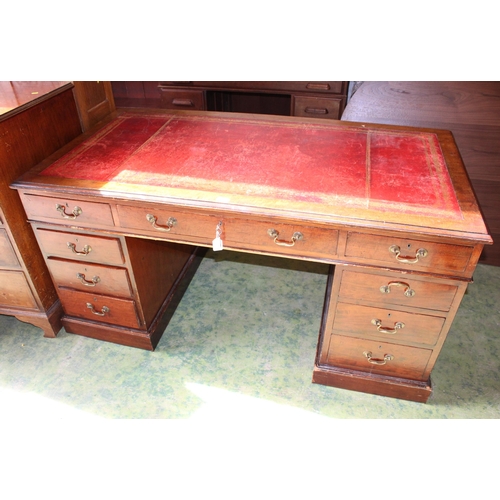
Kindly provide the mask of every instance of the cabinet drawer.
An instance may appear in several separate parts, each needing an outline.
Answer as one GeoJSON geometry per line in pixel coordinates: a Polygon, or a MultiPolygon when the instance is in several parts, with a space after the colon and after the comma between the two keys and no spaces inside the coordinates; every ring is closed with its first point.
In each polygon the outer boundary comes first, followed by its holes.
{"type": "Polygon", "coordinates": [[[473,251],[472,247],[415,240],[396,237],[379,236],[350,232],[348,235],[345,253],[345,257],[366,259],[370,261],[402,268],[414,269],[435,272],[443,271],[464,272],[469,262],[473,251]]]}
{"type": "Polygon", "coordinates": [[[65,224],[72,223],[82,226],[113,226],[114,224],[110,206],[105,203],[99,203],[76,200],[29,195],[26,194],[22,196],[24,206],[29,219],[32,220],[47,220],[54,221],[65,224]]]}
{"type": "Polygon", "coordinates": [[[392,375],[417,380],[421,380],[433,350],[387,343],[338,335],[332,335],[328,355],[328,364],[332,365],[366,372],[392,375]]]}
{"type": "Polygon", "coordinates": [[[204,110],[205,107],[204,102],[204,94],[202,90],[186,90],[166,89],[160,87],[160,92],[162,107],[169,109],[204,110]]]}
{"type": "Polygon", "coordinates": [[[363,301],[379,303],[384,306],[397,305],[441,311],[449,311],[454,298],[458,290],[457,286],[419,278],[405,274],[389,273],[374,274],[361,272],[344,271],[341,280],[339,296],[342,301],[349,301],[356,302],[363,301]]]}
{"type": "Polygon", "coordinates": [[[431,346],[435,345],[440,334],[445,321],[445,317],[439,317],[395,310],[343,303],[338,303],[335,315],[333,330],[338,333],[351,334],[358,337],[365,338],[374,337],[381,338],[385,337],[389,340],[403,344],[407,342],[419,343],[431,346]]]}
{"type": "Polygon", "coordinates": [[[77,260],[83,262],[94,262],[113,265],[122,265],[125,261],[122,251],[120,240],[116,238],[107,238],[75,233],[70,233],[41,229],[37,229],[36,233],[41,249],[46,256],[51,256],[77,260]]]}
{"type": "Polygon", "coordinates": [[[37,309],[37,305],[25,276],[23,272],[17,271],[0,270],[0,305],[10,307],[18,307],[32,309],[37,309]]]}
{"type": "Polygon", "coordinates": [[[229,248],[256,250],[280,255],[331,259],[337,254],[338,231],[334,230],[298,225],[293,225],[271,222],[267,223],[258,221],[239,219],[235,219],[224,222],[223,238],[229,248]]]}
{"type": "Polygon", "coordinates": [[[303,96],[294,96],[293,103],[293,115],[298,116],[315,118],[340,119],[340,112],[342,100],[333,98],[326,98],[303,96]]]}
{"type": "Polygon", "coordinates": [[[46,260],[49,270],[56,285],[94,293],[104,294],[122,297],[132,297],[132,292],[128,276],[127,270],[123,268],[110,267],[71,261],[50,258],[46,260]]]}
{"type": "Polygon", "coordinates": [[[7,233],[4,229],[0,229],[0,266],[10,268],[19,268],[20,265],[7,233]]]}
{"type": "Polygon", "coordinates": [[[121,227],[142,230],[154,235],[163,236],[169,239],[178,239],[191,242],[209,244],[215,237],[216,229],[219,219],[214,216],[199,215],[199,214],[174,210],[167,208],[143,208],[118,205],[117,210],[121,227]]]}
{"type": "Polygon", "coordinates": [[[142,328],[136,309],[134,301],[125,299],[59,288],[58,293],[64,310],[67,315],[94,321],[134,328],[142,328]]]}

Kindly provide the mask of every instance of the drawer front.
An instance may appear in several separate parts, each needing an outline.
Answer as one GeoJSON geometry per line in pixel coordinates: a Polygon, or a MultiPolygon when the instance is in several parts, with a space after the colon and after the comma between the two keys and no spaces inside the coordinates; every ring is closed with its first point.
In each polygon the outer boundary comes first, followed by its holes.
{"type": "Polygon", "coordinates": [[[338,303],[336,311],[333,328],[336,333],[350,334],[362,338],[368,338],[372,337],[383,338],[402,344],[409,342],[419,343],[431,346],[435,345],[440,334],[445,321],[445,317],[438,317],[382,308],[342,303],[338,303]]]}
{"type": "Polygon", "coordinates": [[[42,250],[46,256],[60,257],[66,259],[74,259],[83,262],[94,262],[113,265],[122,265],[125,261],[121,247],[120,240],[116,238],[106,238],[76,233],[70,233],[41,229],[37,229],[36,234],[42,250]]]}
{"type": "Polygon", "coordinates": [[[205,109],[204,100],[204,94],[202,90],[181,90],[160,88],[161,92],[160,92],[162,107],[169,109],[203,110],[205,109]]]}
{"type": "Polygon", "coordinates": [[[10,268],[19,268],[20,264],[18,260],[9,238],[5,229],[0,229],[0,266],[10,268]]]}
{"type": "Polygon", "coordinates": [[[58,293],[64,310],[67,315],[93,321],[112,324],[132,328],[142,328],[136,309],[134,301],[125,299],[101,295],[96,295],[78,291],[59,288],[58,293]]]}
{"type": "Polygon", "coordinates": [[[127,270],[123,268],[109,267],[79,262],[60,260],[50,258],[46,260],[49,270],[56,285],[88,292],[124,297],[132,297],[132,291],[129,280],[127,270]]]}
{"type": "Polygon", "coordinates": [[[268,223],[250,220],[237,219],[224,222],[223,239],[229,248],[245,249],[287,256],[299,256],[331,259],[337,254],[338,231],[307,226],[293,225],[272,222],[268,223]]]}
{"type": "MultiPolygon", "coordinates": [[[[273,82],[262,82],[258,81],[246,82],[210,82],[194,81],[192,82],[185,82],[186,85],[192,85],[201,87],[233,89],[237,89],[259,91],[269,90],[282,91],[294,91],[332,93],[341,93],[343,90],[343,81],[295,81],[273,82]]],[[[182,82],[165,82],[172,84],[179,84],[182,82]]]]}
{"type": "Polygon", "coordinates": [[[433,350],[387,343],[338,335],[332,335],[328,355],[328,364],[335,366],[353,369],[371,373],[384,374],[417,380],[421,380],[433,350]]]}
{"type": "Polygon", "coordinates": [[[77,224],[80,226],[113,226],[114,223],[110,206],[105,203],[98,203],[60,198],[55,198],[32,195],[22,195],[23,204],[30,220],[48,220],[65,224],[77,224]]]}
{"type": "Polygon", "coordinates": [[[216,229],[219,219],[214,216],[199,215],[195,213],[187,213],[166,208],[159,209],[155,208],[141,208],[117,205],[117,211],[121,227],[141,230],[153,235],[162,236],[169,239],[177,239],[199,243],[209,244],[215,237],[216,229]]]}
{"type": "Polygon", "coordinates": [[[449,311],[454,298],[458,290],[458,286],[428,281],[405,274],[399,275],[395,274],[372,274],[360,272],[344,271],[342,276],[339,294],[340,300],[356,302],[362,301],[377,302],[384,306],[397,305],[441,311],[449,311]]]}
{"type": "Polygon", "coordinates": [[[25,276],[23,272],[19,271],[14,271],[0,270],[0,306],[25,308],[30,309],[37,309],[37,305],[25,276]]]}
{"type": "Polygon", "coordinates": [[[340,119],[341,111],[340,113],[342,100],[341,99],[327,98],[320,98],[304,96],[294,96],[293,115],[295,116],[331,119],[340,119]]]}
{"type": "Polygon", "coordinates": [[[358,258],[367,259],[372,262],[404,268],[435,272],[464,272],[470,260],[474,247],[438,243],[408,239],[396,237],[379,236],[350,232],[347,239],[345,254],[347,258],[358,258]]]}

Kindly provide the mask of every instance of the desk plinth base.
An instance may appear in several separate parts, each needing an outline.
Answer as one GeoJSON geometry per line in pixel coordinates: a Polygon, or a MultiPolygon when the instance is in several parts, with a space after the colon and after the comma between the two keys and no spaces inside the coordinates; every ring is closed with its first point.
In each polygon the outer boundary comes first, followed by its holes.
{"type": "Polygon", "coordinates": [[[426,403],[432,392],[431,381],[418,381],[378,375],[336,367],[320,367],[315,365],[312,382],[333,387],[372,394],[417,402],[426,403]]]}

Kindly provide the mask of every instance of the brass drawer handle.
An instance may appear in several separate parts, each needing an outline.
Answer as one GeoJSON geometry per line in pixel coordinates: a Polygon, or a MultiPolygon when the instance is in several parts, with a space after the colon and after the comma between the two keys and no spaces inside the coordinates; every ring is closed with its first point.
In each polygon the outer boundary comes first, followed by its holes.
{"type": "Polygon", "coordinates": [[[394,324],[394,328],[386,328],[382,326],[382,321],[379,319],[372,319],[371,322],[373,325],[377,327],[377,331],[381,333],[390,334],[396,334],[398,330],[404,328],[405,324],[402,322],[395,322],[394,324]]]}
{"type": "Polygon", "coordinates": [[[157,224],[157,219],[154,215],[150,214],[147,214],[146,217],[153,227],[158,230],[167,232],[171,230],[171,228],[177,224],[177,219],[173,218],[175,217],[171,217],[167,220],[167,224],[166,226],[162,226],[157,224]]]}
{"type": "Polygon", "coordinates": [[[424,258],[428,255],[428,251],[423,248],[418,249],[414,258],[408,257],[400,257],[401,251],[400,247],[396,245],[392,245],[388,250],[395,255],[397,261],[403,263],[413,264],[418,263],[420,258],[424,258]]]}
{"type": "Polygon", "coordinates": [[[296,241],[301,240],[303,240],[303,234],[300,232],[294,232],[293,234],[290,242],[285,241],[281,240],[278,240],[279,235],[279,231],[278,231],[274,229],[269,229],[268,231],[268,235],[272,238],[273,238],[274,243],[280,246],[292,247],[294,246],[296,241]]]}
{"type": "Polygon", "coordinates": [[[76,274],[77,277],[83,285],[87,286],[94,287],[100,282],[100,278],[99,276],[95,276],[89,281],[86,280],[85,274],[79,273],[76,274]]]}
{"type": "Polygon", "coordinates": [[[404,282],[395,281],[391,281],[386,285],[380,287],[380,291],[383,293],[389,293],[391,292],[391,288],[392,286],[399,287],[403,287],[405,288],[404,293],[405,296],[409,297],[413,297],[416,293],[413,289],[411,289],[409,284],[404,282]]]}
{"type": "Polygon", "coordinates": [[[176,106],[191,107],[195,106],[194,105],[194,102],[190,99],[184,99],[176,98],[172,100],[172,104],[176,106]]]}
{"type": "Polygon", "coordinates": [[[66,213],[65,208],[64,206],[60,204],[56,204],[56,210],[60,212],[63,218],[70,219],[75,219],[80,215],[82,214],[82,209],[76,205],[71,214],[66,213]]]}
{"type": "Polygon", "coordinates": [[[92,250],[91,246],[89,245],[85,245],[82,250],[83,251],[78,251],[76,250],[76,246],[74,243],[68,242],[67,245],[69,249],[71,249],[72,252],[77,255],[88,255],[92,250]]]}
{"type": "Polygon", "coordinates": [[[101,312],[95,310],[93,304],[89,303],[86,303],[88,309],[89,308],[91,310],[92,314],[100,316],[105,316],[110,310],[107,306],[103,306],[101,310],[101,312]]]}
{"type": "Polygon", "coordinates": [[[306,107],[304,111],[307,113],[312,114],[319,114],[324,115],[328,114],[328,109],[324,108],[318,108],[306,107]]]}
{"type": "Polygon", "coordinates": [[[372,352],[368,351],[366,351],[362,353],[367,359],[369,363],[377,365],[384,365],[389,361],[393,360],[394,356],[390,354],[385,354],[383,359],[377,358],[373,358],[372,352]]]}

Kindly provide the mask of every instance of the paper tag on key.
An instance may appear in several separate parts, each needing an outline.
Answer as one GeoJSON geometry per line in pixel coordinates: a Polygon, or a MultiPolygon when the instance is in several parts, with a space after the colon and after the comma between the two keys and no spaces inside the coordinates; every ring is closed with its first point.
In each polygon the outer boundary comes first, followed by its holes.
{"type": "Polygon", "coordinates": [[[218,236],[212,241],[213,249],[215,251],[219,251],[223,250],[223,243],[222,239],[218,236]]]}
{"type": "Polygon", "coordinates": [[[223,242],[220,236],[221,236],[222,232],[222,222],[219,222],[217,226],[216,227],[216,237],[212,242],[213,250],[215,251],[219,251],[223,250],[223,242]]]}

